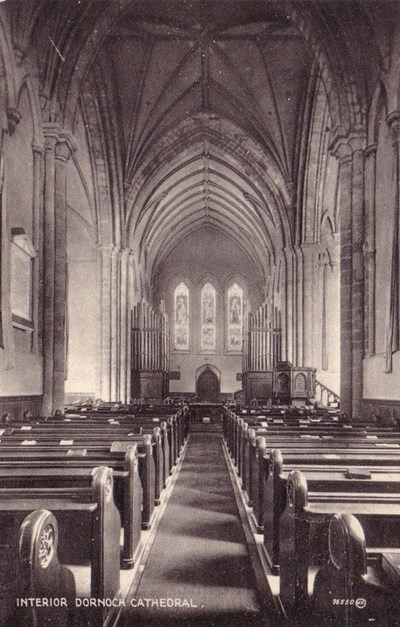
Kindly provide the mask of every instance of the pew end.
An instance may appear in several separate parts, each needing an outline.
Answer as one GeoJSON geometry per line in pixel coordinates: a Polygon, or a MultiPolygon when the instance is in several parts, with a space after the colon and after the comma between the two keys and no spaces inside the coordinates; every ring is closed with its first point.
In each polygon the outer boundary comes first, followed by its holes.
{"type": "Polygon", "coordinates": [[[48,510],[37,510],[29,514],[22,523],[18,536],[19,556],[20,584],[18,597],[15,601],[15,620],[12,624],[36,627],[37,625],[46,626],[56,625],[60,627],[66,627],[69,623],[76,593],[74,579],[70,571],[59,562],[58,555],[58,546],[59,538],[57,518],[48,510]],[[41,606],[24,607],[24,600],[30,598],[40,599],[44,603],[48,602],[50,606],[41,606]]]}
{"type": "Polygon", "coordinates": [[[361,524],[354,515],[347,513],[339,513],[332,517],[329,527],[329,560],[326,566],[321,568],[315,578],[312,602],[316,624],[320,621],[326,626],[343,625],[343,627],[361,627],[370,623],[381,627],[398,624],[399,608],[398,593],[400,581],[398,569],[394,577],[390,577],[385,565],[392,554],[396,556],[396,564],[399,560],[399,553],[384,552],[385,549],[367,549],[364,531],[361,524]]]}

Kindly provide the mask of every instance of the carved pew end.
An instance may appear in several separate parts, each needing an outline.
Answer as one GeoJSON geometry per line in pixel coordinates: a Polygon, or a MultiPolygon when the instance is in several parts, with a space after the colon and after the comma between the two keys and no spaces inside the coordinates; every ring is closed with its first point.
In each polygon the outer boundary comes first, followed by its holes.
{"type": "Polygon", "coordinates": [[[19,549],[21,584],[18,603],[23,603],[23,598],[43,598],[49,601],[50,607],[34,607],[20,608],[24,625],[33,625],[56,624],[62,627],[67,625],[69,612],[68,607],[72,607],[75,590],[74,580],[70,571],[59,563],[57,550],[58,546],[58,525],[55,517],[49,510],[37,510],[28,515],[24,520],[20,528],[18,541],[19,549]],[[54,599],[54,605],[50,602],[54,599]]]}

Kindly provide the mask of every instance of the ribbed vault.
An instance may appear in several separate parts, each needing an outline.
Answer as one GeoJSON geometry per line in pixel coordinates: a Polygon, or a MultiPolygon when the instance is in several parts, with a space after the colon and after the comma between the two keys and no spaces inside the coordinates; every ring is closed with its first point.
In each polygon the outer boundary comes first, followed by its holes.
{"type": "Polygon", "coordinates": [[[264,154],[258,145],[243,137],[242,142],[227,140],[241,131],[225,120],[202,117],[188,121],[169,137],[164,137],[163,146],[154,146],[149,158],[133,179],[128,199],[128,219],[127,228],[132,247],[138,250],[139,260],[146,263],[148,270],[157,272],[158,267],[180,239],[192,231],[207,225],[224,231],[237,244],[244,245],[256,265],[262,267],[266,273],[275,260],[277,251],[284,245],[285,235],[290,239],[289,226],[285,208],[290,200],[285,182],[272,158],[264,154]]]}
{"type": "Polygon", "coordinates": [[[99,239],[104,232],[111,243],[131,247],[149,279],[181,238],[205,225],[221,230],[246,248],[252,259],[267,273],[281,251],[299,241],[303,210],[301,188],[305,169],[304,140],[308,133],[316,84],[323,80],[329,112],[330,139],[362,129],[372,81],[378,70],[376,60],[386,52],[383,38],[378,51],[374,17],[376,10],[390,18],[393,3],[351,2],[351,8],[339,1],[288,2],[261,0],[165,0],[89,0],[74,2],[39,0],[35,3],[16,2],[13,12],[15,46],[22,52],[33,43],[39,56],[44,117],[74,131],[79,107],[86,109],[93,160],[98,166],[100,181],[106,171],[111,191],[97,208],[99,239]],[[91,122],[94,108],[99,124],[98,133],[91,122]],[[355,23],[350,17],[357,6],[359,18],[355,23]]]}

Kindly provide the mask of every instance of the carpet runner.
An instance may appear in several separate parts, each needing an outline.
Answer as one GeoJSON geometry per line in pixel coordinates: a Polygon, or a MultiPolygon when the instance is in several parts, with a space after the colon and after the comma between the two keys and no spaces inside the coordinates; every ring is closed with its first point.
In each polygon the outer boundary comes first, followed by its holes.
{"type": "Polygon", "coordinates": [[[194,433],[190,437],[184,461],[152,546],[138,587],[127,600],[117,627],[144,626],[205,627],[209,626],[236,627],[266,626],[268,622],[262,615],[250,560],[231,482],[222,449],[222,440],[220,434],[194,433]]]}

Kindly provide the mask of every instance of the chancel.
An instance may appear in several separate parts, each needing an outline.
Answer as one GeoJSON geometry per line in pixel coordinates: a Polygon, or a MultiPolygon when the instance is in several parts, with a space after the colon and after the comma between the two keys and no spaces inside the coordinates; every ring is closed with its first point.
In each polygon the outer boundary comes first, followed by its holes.
{"type": "Polygon", "coordinates": [[[400,624],[400,311],[399,307],[400,221],[400,2],[386,0],[2,0],[0,12],[0,625],[77,627],[182,626],[194,627],[299,625],[386,626],[400,624]]]}

